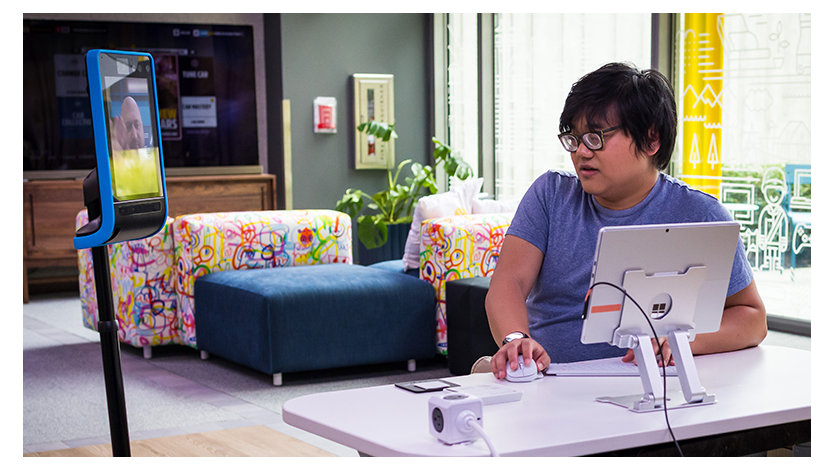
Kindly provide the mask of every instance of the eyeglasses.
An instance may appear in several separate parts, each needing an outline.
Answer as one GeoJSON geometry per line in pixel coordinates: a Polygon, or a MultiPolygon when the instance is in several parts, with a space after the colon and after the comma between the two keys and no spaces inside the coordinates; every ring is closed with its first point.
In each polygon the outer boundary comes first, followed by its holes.
{"type": "MultiPolygon", "coordinates": [[[[603,130],[593,131],[581,135],[581,140],[589,150],[601,150],[604,145],[604,134],[618,129],[622,126],[617,125],[603,130]]],[[[579,145],[579,137],[569,132],[560,133],[558,137],[565,149],[569,152],[577,152],[579,145]]]]}

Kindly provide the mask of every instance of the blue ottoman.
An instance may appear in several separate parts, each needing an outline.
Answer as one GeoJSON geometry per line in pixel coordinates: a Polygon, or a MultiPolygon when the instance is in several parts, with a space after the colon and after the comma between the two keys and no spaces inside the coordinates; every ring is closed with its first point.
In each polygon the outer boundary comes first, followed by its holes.
{"type": "Polygon", "coordinates": [[[197,346],[200,350],[272,375],[275,386],[282,383],[282,373],[410,360],[433,358],[435,354],[435,309],[434,290],[429,283],[404,274],[353,264],[323,264],[319,265],[218,272],[199,277],[195,283],[195,321],[197,346]]]}
{"type": "Polygon", "coordinates": [[[403,273],[412,277],[419,278],[419,269],[416,268],[403,271],[403,261],[399,259],[393,260],[384,261],[368,265],[368,267],[386,270],[390,272],[394,272],[403,273]]]}

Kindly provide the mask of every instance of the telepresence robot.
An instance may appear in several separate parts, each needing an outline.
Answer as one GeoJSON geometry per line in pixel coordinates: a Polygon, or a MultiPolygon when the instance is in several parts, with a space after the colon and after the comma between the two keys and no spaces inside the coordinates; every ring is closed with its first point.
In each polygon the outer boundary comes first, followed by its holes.
{"type": "Polygon", "coordinates": [[[83,181],[84,202],[88,212],[89,223],[77,230],[74,242],[75,249],[91,248],[99,316],[98,329],[100,335],[113,456],[131,456],[118,339],[118,324],[114,316],[107,245],[151,236],[162,228],[167,217],[167,204],[157,99],[154,61],[151,54],[97,49],[88,51],[86,59],[96,155],[96,166],[83,181]]]}
{"type": "Polygon", "coordinates": [[[639,412],[664,409],[664,395],[660,372],[652,342],[654,335],[668,337],[684,398],[677,397],[665,407],[669,409],[714,403],[716,398],[701,386],[689,344],[697,334],[717,331],[720,325],[736,248],[739,241],[739,224],[735,222],[706,222],[700,223],[605,227],[599,231],[590,292],[587,302],[581,337],[583,343],[606,342],[617,347],[634,349],[644,394],[615,397],[598,397],[598,401],[611,403],[639,412]],[[631,299],[637,302],[650,320],[650,324],[631,299]]]}

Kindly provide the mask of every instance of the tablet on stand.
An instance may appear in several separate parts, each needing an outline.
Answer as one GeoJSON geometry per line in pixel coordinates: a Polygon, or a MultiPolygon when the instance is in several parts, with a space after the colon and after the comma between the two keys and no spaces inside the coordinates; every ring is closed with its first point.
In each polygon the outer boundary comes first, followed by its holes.
{"type": "Polygon", "coordinates": [[[720,325],[735,252],[739,238],[739,224],[735,222],[706,222],[697,223],[604,227],[599,232],[590,289],[585,312],[581,339],[583,343],[606,342],[617,347],[634,349],[644,394],[598,397],[598,401],[617,404],[637,413],[664,409],[664,395],[661,368],[657,363],[652,342],[655,334],[668,337],[682,390],[666,393],[666,409],[670,409],[715,403],[715,396],[708,393],[701,384],[689,344],[697,334],[717,331],[720,325]],[[634,303],[639,304],[646,317],[634,303]]]}

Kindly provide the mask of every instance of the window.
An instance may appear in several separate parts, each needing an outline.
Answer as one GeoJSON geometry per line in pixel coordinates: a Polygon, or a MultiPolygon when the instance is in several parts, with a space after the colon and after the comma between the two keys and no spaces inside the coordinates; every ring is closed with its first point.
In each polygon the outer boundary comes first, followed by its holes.
{"type": "Polygon", "coordinates": [[[770,313],[792,320],[810,322],[811,244],[811,81],[810,14],[685,14],[680,22],[679,38],[680,52],[679,75],[683,78],[678,95],[682,133],[675,174],[694,186],[718,197],[742,227],[742,235],[759,290],[770,313]]]}
{"type": "Polygon", "coordinates": [[[810,14],[703,14],[653,15],[674,18],[679,29],[659,34],[650,14],[450,14],[442,16],[448,36],[447,64],[448,108],[446,116],[450,143],[485,178],[484,189],[499,200],[519,199],[537,176],[550,169],[573,170],[569,157],[557,140],[559,115],[570,87],[580,76],[610,61],[628,61],[643,69],[668,60],[658,51],[669,50],[669,75],[676,87],[680,128],[670,173],[719,199],[742,226],[742,236],[756,281],[774,324],[784,319],[801,332],[810,332],[811,168],[810,113],[810,14]]]}
{"type": "Polygon", "coordinates": [[[472,167],[475,174],[480,174],[478,153],[479,141],[478,123],[480,118],[478,104],[478,67],[477,14],[450,14],[448,18],[448,114],[449,145],[472,167]]]}
{"type": "Polygon", "coordinates": [[[557,140],[559,118],[566,97],[572,84],[584,74],[612,61],[629,61],[643,69],[651,66],[651,14],[497,14],[494,19],[495,137],[495,199],[515,199],[521,197],[535,178],[550,169],[572,169],[570,157],[557,140]]]}

